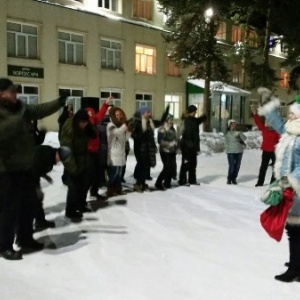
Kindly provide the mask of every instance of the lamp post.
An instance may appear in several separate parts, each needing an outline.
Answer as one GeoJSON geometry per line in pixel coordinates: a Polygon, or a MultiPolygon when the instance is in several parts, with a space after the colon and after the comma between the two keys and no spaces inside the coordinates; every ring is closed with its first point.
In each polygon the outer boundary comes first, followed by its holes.
{"type": "Polygon", "coordinates": [[[214,12],[212,8],[208,8],[207,10],[206,8],[204,15],[206,24],[207,40],[207,45],[206,49],[207,53],[205,65],[205,75],[204,98],[204,113],[206,114],[207,118],[207,119],[204,125],[204,131],[209,132],[211,131],[211,112],[210,89],[211,74],[212,64],[212,60],[211,53],[213,45],[214,39],[214,24],[213,20],[214,12]]]}

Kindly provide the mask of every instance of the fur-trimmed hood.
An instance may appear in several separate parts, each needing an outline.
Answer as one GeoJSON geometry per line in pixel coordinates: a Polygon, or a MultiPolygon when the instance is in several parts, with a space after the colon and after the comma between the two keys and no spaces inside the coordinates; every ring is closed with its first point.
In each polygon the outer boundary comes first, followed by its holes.
{"type": "Polygon", "coordinates": [[[112,123],[114,123],[115,126],[119,128],[120,127],[125,123],[127,119],[126,120],[126,115],[124,111],[121,108],[117,107],[112,107],[109,112],[109,116],[112,123]],[[123,115],[123,119],[124,120],[120,121],[115,117],[115,113],[118,111],[121,111],[123,115]]]}
{"type": "Polygon", "coordinates": [[[280,106],[280,99],[275,97],[272,97],[270,102],[267,103],[261,107],[259,107],[258,112],[259,115],[263,116],[267,115],[267,114],[272,112],[272,111],[280,106]]]}

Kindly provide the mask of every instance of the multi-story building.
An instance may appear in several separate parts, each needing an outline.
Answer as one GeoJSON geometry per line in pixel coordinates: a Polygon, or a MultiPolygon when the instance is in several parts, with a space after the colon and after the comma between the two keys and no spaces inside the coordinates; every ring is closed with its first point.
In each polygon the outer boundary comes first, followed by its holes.
{"type": "MultiPolygon", "coordinates": [[[[165,16],[159,10],[157,1],[151,0],[2,0],[0,4],[0,37],[2,44],[0,51],[0,77],[7,76],[22,87],[19,97],[28,103],[42,103],[58,97],[61,90],[69,90],[76,110],[81,106],[82,97],[98,97],[94,106],[98,107],[107,96],[113,96],[115,104],[122,107],[129,117],[141,106],[146,105],[152,109],[154,118],[160,117],[166,105],[170,104],[170,112],[179,120],[182,113],[188,104],[197,102],[201,113],[202,98],[190,94],[187,82],[188,69],[178,69],[168,58],[168,47],[163,38],[165,16]]],[[[250,123],[246,108],[255,97],[247,95],[237,98],[230,98],[227,93],[223,101],[231,101],[230,108],[239,103],[238,113],[241,121],[250,123]]],[[[58,114],[44,119],[42,124],[50,130],[57,130],[58,114]]],[[[232,45],[233,41],[227,30],[223,30],[223,34],[217,38],[224,44],[232,45]]],[[[279,69],[278,58],[274,55],[278,72],[286,72],[279,69]]],[[[233,82],[238,86],[238,77],[235,73],[233,82]]],[[[223,117],[232,117],[232,111],[228,111],[223,117]]],[[[200,87],[196,94],[203,92],[200,87]]],[[[220,110],[214,114],[219,115],[220,110]]],[[[287,82],[285,76],[283,82],[287,82]]]]}
{"type": "MultiPolygon", "coordinates": [[[[178,119],[185,104],[185,81],[178,68],[171,62],[167,60],[166,51],[167,47],[162,37],[163,15],[157,10],[156,1],[144,1],[140,0],[128,1],[111,0],[107,1],[89,0],[76,1],[66,0],[44,1],[22,0],[5,0],[0,3],[1,27],[0,36],[2,43],[0,54],[0,76],[7,76],[22,86],[22,92],[19,96],[29,103],[45,102],[57,97],[61,89],[69,89],[74,100],[75,109],[79,109],[81,97],[97,97],[103,100],[109,95],[113,96],[115,104],[123,107],[128,116],[132,115],[139,106],[146,105],[150,107],[155,118],[159,118],[165,107],[165,102],[171,103],[171,111],[178,119]]],[[[57,129],[57,115],[45,119],[45,125],[51,130],[57,129]]]]}

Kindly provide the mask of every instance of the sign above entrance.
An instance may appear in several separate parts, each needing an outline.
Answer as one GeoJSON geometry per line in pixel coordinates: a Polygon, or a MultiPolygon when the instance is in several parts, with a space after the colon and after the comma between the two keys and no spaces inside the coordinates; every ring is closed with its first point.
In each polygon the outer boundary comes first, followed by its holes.
{"type": "Polygon", "coordinates": [[[24,77],[31,78],[44,78],[44,69],[42,68],[23,67],[21,67],[23,66],[8,65],[8,76],[24,77]]]}

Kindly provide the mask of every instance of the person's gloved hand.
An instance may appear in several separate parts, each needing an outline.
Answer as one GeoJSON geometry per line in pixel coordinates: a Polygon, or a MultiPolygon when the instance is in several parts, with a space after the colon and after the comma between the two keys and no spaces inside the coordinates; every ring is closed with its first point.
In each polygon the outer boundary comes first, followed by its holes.
{"type": "Polygon", "coordinates": [[[58,98],[59,102],[62,107],[65,106],[67,99],[70,95],[70,94],[69,90],[64,90],[60,93],[60,97],[58,98]]]}

